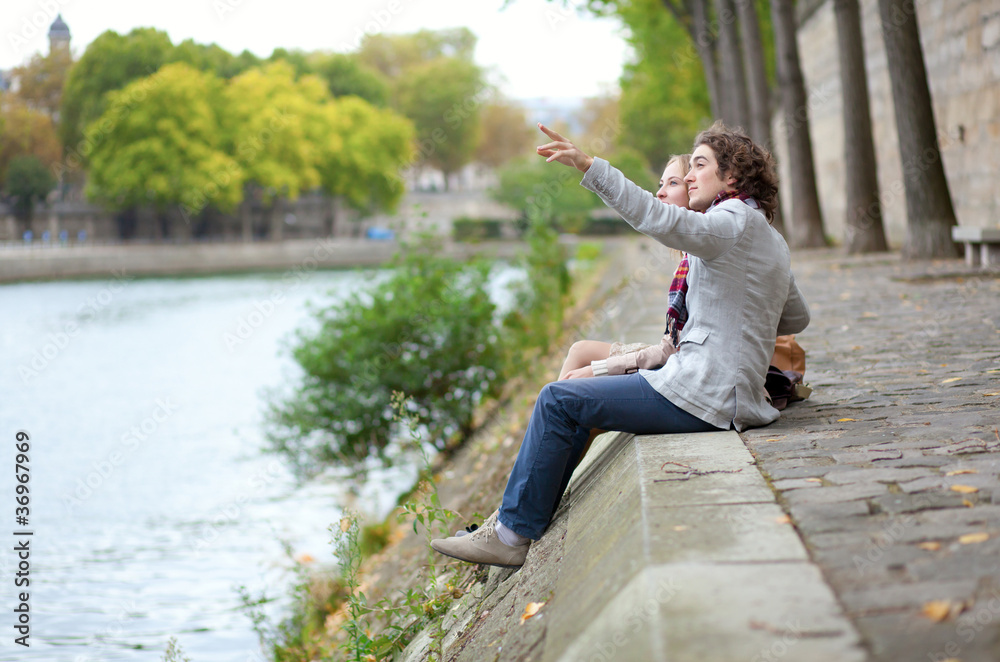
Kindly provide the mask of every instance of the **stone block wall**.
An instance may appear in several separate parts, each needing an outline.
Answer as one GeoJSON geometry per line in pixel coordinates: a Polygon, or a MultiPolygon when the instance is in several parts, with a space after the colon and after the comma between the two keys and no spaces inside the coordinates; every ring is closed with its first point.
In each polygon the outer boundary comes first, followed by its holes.
{"type": "MultiPolygon", "coordinates": [[[[1000,226],[1000,0],[915,0],[945,171],[959,223],[970,226],[1000,226]]],[[[835,20],[831,0],[801,3],[798,39],[809,104],[811,131],[822,211],[827,234],[842,242],[844,236],[846,164],[843,157],[843,126],[835,20]]],[[[891,89],[877,0],[860,0],[864,44],[881,196],[888,237],[893,246],[900,245],[905,235],[905,201],[891,89]]],[[[784,182],[788,177],[784,146],[777,142],[784,182]]],[[[786,196],[784,213],[793,215],[786,196]]]]}

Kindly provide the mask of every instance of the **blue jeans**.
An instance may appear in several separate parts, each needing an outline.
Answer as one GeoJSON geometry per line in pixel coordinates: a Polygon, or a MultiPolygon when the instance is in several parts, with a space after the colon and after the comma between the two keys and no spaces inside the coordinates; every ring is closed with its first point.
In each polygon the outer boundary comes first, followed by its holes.
{"type": "Polygon", "coordinates": [[[541,391],[535,404],[528,428],[506,486],[498,518],[507,527],[520,535],[536,540],[540,538],[552,517],[588,439],[591,428],[647,434],[719,431],[716,427],[679,408],[655,390],[637,373],[626,375],[563,380],[547,384],[541,391]]]}

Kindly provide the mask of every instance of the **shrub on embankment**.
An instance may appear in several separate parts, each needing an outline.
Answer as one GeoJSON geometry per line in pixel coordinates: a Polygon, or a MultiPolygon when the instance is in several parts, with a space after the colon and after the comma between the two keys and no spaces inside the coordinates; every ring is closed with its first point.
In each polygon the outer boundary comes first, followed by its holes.
{"type": "Polygon", "coordinates": [[[391,466],[399,450],[400,424],[393,421],[392,396],[396,391],[407,395],[411,414],[421,426],[426,442],[438,449],[463,440],[471,431],[476,408],[485,400],[498,396],[502,383],[547,348],[562,319],[569,288],[565,251],[552,230],[537,223],[528,235],[529,252],[524,259],[525,278],[516,285],[513,309],[501,318],[486,291],[492,263],[482,258],[464,262],[440,256],[437,245],[426,241],[403,250],[388,279],[318,312],[319,330],[296,334],[293,356],[305,375],[289,397],[273,398],[269,404],[267,437],[270,450],[284,456],[302,477],[318,473],[329,467],[344,467],[360,471],[370,459],[391,466]]]}

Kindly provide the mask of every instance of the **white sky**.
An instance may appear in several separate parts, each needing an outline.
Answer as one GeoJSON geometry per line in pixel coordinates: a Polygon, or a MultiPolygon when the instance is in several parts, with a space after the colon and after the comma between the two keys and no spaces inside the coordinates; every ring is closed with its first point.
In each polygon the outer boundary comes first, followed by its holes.
{"type": "Polygon", "coordinates": [[[175,44],[189,38],[201,43],[216,43],[234,54],[246,49],[260,56],[268,56],[275,47],[351,52],[363,32],[408,33],[416,30],[466,26],[477,35],[476,62],[495,71],[503,93],[514,98],[544,97],[553,98],[594,96],[615,86],[629,52],[618,19],[599,19],[573,9],[583,1],[515,0],[503,11],[503,0],[337,0],[325,3],[298,0],[174,0],[149,2],[142,0],[4,0],[0,20],[0,69],[8,69],[25,61],[35,52],[48,52],[47,30],[58,11],[71,30],[73,51],[78,57],[92,40],[109,28],[123,34],[135,27],[153,27],[166,31],[175,44]]]}

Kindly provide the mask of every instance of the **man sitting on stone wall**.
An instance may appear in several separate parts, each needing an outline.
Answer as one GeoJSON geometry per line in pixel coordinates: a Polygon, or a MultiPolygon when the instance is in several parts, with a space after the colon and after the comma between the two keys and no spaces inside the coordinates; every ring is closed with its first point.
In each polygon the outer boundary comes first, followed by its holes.
{"type": "Polygon", "coordinates": [[[540,538],[547,527],[593,428],[643,434],[683,433],[745,428],[769,424],[780,416],[766,399],[764,383],[776,336],[801,332],[809,323],[809,310],[791,275],[789,250],[782,236],[770,225],[777,202],[777,177],[771,155],[744,134],[717,123],[696,137],[687,182],[691,209],[661,203],[652,194],[639,188],[603,159],[588,156],[561,135],[539,124],[539,128],[553,141],[536,148],[539,155],[585,172],[581,185],[595,192],[637,230],[689,255],[686,302],[688,320],[680,335],[677,350],[661,368],[613,376],[592,376],[592,369],[576,378],[549,383],[541,390],[498,510],[472,534],[431,541],[437,552],[468,562],[511,567],[522,566],[531,542],[540,538]]]}

